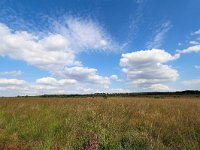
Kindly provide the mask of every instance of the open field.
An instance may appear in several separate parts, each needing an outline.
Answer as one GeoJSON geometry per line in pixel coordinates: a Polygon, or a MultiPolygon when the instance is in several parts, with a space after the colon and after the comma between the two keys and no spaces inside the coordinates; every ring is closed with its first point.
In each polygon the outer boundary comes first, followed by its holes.
{"type": "Polygon", "coordinates": [[[76,150],[83,149],[92,134],[97,135],[98,143],[98,149],[110,150],[155,149],[161,150],[166,149],[195,150],[200,149],[200,97],[166,97],[162,98],[156,97],[147,98],[143,97],[125,98],[121,97],[105,98],[97,97],[99,98],[29,98],[23,97],[25,98],[0,98],[0,149],[8,149],[12,150],[23,149],[42,149],[40,150],[57,149],[76,150]]]}

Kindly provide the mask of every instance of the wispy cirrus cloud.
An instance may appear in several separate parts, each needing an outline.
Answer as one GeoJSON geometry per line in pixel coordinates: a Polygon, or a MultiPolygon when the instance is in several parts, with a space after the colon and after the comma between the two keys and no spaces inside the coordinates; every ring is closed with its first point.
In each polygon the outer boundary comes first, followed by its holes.
{"type": "Polygon", "coordinates": [[[131,42],[135,39],[137,34],[139,31],[139,26],[141,23],[142,17],[143,19],[144,11],[146,4],[147,1],[145,0],[136,0],[137,8],[134,15],[132,16],[131,17],[131,22],[129,26],[129,30],[130,30],[128,34],[128,39],[127,44],[131,42]]]}
{"type": "Polygon", "coordinates": [[[189,41],[189,44],[194,45],[200,45],[200,35],[199,37],[200,33],[200,29],[196,31],[191,33],[192,39],[193,40],[189,41]]]}
{"type": "Polygon", "coordinates": [[[162,23],[158,29],[157,28],[154,34],[154,37],[149,41],[146,43],[146,48],[149,49],[156,48],[160,48],[160,46],[161,46],[164,39],[167,33],[172,27],[172,25],[170,21],[165,21],[167,22],[162,23]]]}
{"type": "Polygon", "coordinates": [[[69,46],[75,53],[85,51],[112,51],[116,49],[117,49],[117,43],[113,41],[111,37],[98,23],[93,21],[90,19],[75,18],[71,16],[65,16],[64,15],[63,20],[53,20],[53,25],[52,23],[53,28],[53,32],[59,33],[61,35],[68,39],[69,43],[69,46]]]}

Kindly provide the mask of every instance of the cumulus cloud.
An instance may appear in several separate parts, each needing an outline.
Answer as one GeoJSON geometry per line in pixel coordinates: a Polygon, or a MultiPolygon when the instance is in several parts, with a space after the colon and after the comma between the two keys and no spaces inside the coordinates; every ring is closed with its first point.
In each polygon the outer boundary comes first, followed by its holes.
{"type": "Polygon", "coordinates": [[[72,86],[72,85],[76,83],[76,81],[72,80],[68,80],[64,79],[58,80],[54,78],[50,77],[46,77],[38,79],[34,82],[29,82],[22,80],[16,79],[12,79],[0,78],[0,96],[10,96],[25,95],[29,95],[48,94],[52,93],[56,94],[61,93],[61,91],[64,93],[68,92],[67,88],[72,86]]]}
{"type": "Polygon", "coordinates": [[[150,90],[154,89],[158,91],[162,90],[169,90],[169,88],[165,85],[162,84],[166,83],[176,81],[179,75],[177,71],[170,66],[163,63],[177,59],[179,56],[178,54],[174,56],[163,50],[159,49],[153,49],[151,50],[143,50],[130,53],[122,54],[122,56],[120,60],[120,64],[123,68],[122,71],[127,75],[127,79],[129,83],[139,88],[141,88],[145,90],[150,90]]]}
{"type": "Polygon", "coordinates": [[[109,84],[110,83],[110,79],[108,77],[104,77],[97,75],[97,69],[84,67],[80,66],[77,66],[73,67],[66,67],[60,72],[58,72],[58,76],[59,75],[64,78],[74,79],[78,81],[79,82],[84,83],[104,85],[105,86],[109,84]]]}
{"type": "MultiPolygon", "coordinates": [[[[46,33],[42,33],[38,35],[27,31],[19,31],[13,30],[6,25],[0,22],[0,56],[4,57],[8,57],[11,59],[20,60],[24,61],[29,64],[41,69],[49,71],[51,74],[62,78],[62,80],[56,81],[50,78],[41,79],[37,82],[45,81],[48,82],[52,82],[58,84],[77,81],[83,83],[94,84],[98,84],[102,85],[106,87],[110,82],[110,78],[101,76],[97,74],[97,69],[92,68],[84,67],[80,61],[76,59],[77,54],[83,51],[98,50],[112,50],[114,45],[115,45],[108,34],[96,23],[91,20],[85,20],[78,18],[74,18],[70,17],[65,19],[62,23],[57,21],[53,22],[53,28],[50,32],[46,33]]],[[[2,74],[12,74],[7,72],[2,74]]]]}
{"type": "Polygon", "coordinates": [[[75,60],[75,56],[71,50],[67,47],[67,43],[64,37],[60,35],[54,35],[50,34],[45,37],[41,39],[37,37],[32,34],[25,31],[12,31],[10,28],[3,24],[0,24],[0,39],[1,43],[0,48],[0,56],[6,56],[12,58],[10,59],[22,60],[26,62],[39,68],[50,70],[55,69],[53,68],[58,68],[64,65],[70,65],[78,63],[75,60]],[[51,43],[56,43],[54,44],[51,43]]]}
{"type": "Polygon", "coordinates": [[[23,80],[14,79],[0,78],[0,96],[16,96],[20,94],[20,93],[25,89],[23,88],[27,86],[27,82],[23,80]]]}
{"type": "Polygon", "coordinates": [[[130,89],[124,88],[113,88],[109,90],[108,93],[129,93],[133,91],[128,90],[130,89]]]}
{"type": "Polygon", "coordinates": [[[34,83],[30,83],[28,87],[27,87],[29,94],[47,94],[64,94],[73,93],[74,91],[72,90],[77,83],[77,81],[72,79],[61,79],[59,80],[55,78],[51,77],[45,77],[37,79],[34,83]]]}
{"type": "Polygon", "coordinates": [[[12,79],[0,78],[0,86],[4,86],[17,85],[24,85],[26,82],[23,80],[12,79]]]}
{"type": "Polygon", "coordinates": [[[120,78],[116,75],[111,75],[110,78],[112,80],[118,80],[120,78]]]}
{"type": "Polygon", "coordinates": [[[0,76],[8,76],[6,75],[15,76],[19,76],[23,73],[22,72],[21,70],[15,70],[13,71],[8,71],[0,72],[0,76]]]}
{"type": "Polygon", "coordinates": [[[171,91],[175,91],[175,89],[171,88],[166,85],[162,84],[153,84],[151,85],[144,88],[144,89],[148,91],[157,91],[162,92],[171,91]]]}
{"type": "Polygon", "coordinates": [[[58,80],[54,78],[50,77],[45,77],[43,78],[37,79],[36,82],[38,84],[43,85],[41,84],[48,85],[59,86],[71,84],[75,84],[76,82],[76,80],[70,79],[64,79],[58,80]]]}
{"type": "Polygon", "coordinates": [[[76,80],[70,79],[57,79],[53,77],[44,77],[42,78],[37,79],[33,82],[30,82],[22,80],[16,79],[12,79],[0,78],[0,96],[8,96],[27,95],[33,95],[52,94],[84,94],[93,93],[104,92],[108,92],[108,89],[97,84],[91,84],[88,88],[88,83],[78,82],[76,80]]]}
{"type": "Polygon", "coordinates": [[[0,56],[7,56],[13,59],[22,60],[27,62],[27,63],[43,69],[51,70],[56,68],[60,68],[67,65],[71,66],[74,65],[76,66],[82,64],[76,60],[76,53],[85,50],[97,49],[100,50],[111,50],[114,46],[110,37],[99,25],[94,22],[90,20],[84,20],[70,17],[65,19],[64,23],[60,23],[58,22],[54,23],[52,31],[47,34],[43,33],[41,34],[44,36],[36,35],[36,33],[32,33],[25,31],[14,31],[4,24],[0,23],[0,39],[1,43],[0,48],[0,56]]]}

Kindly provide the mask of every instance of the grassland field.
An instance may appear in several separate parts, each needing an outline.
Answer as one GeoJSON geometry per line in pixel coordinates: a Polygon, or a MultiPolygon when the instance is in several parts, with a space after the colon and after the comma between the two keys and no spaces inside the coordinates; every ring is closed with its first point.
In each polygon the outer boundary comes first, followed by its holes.
{"type": "Polygon", "coordinates": [[[83,150],[85,144],[90,138],[91,134],[96,134],[98,141],[98,149],[101,150],[200,150],[200,97],[184,97],[164,97],[160,98],[156,97],[111,97],[105,98],[101,97],[89,98],[36,98],[32,97],[16,98],[0,98],[0,150],[83,150]]]}

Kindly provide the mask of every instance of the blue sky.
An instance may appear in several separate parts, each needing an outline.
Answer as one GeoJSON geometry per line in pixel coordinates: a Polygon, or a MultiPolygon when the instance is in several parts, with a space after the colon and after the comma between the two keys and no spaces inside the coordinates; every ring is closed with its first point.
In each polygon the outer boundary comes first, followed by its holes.
{"type": "Polygon", "coordinates": [[[200,90],[200,11],[200,0],[167,1],[151,0],[42,0],[1,0],[0,5],[0,96],[52,94],[86,93],[107,92],[169,91],[186,90],[191,89],[196,90],[200,90]]]}

